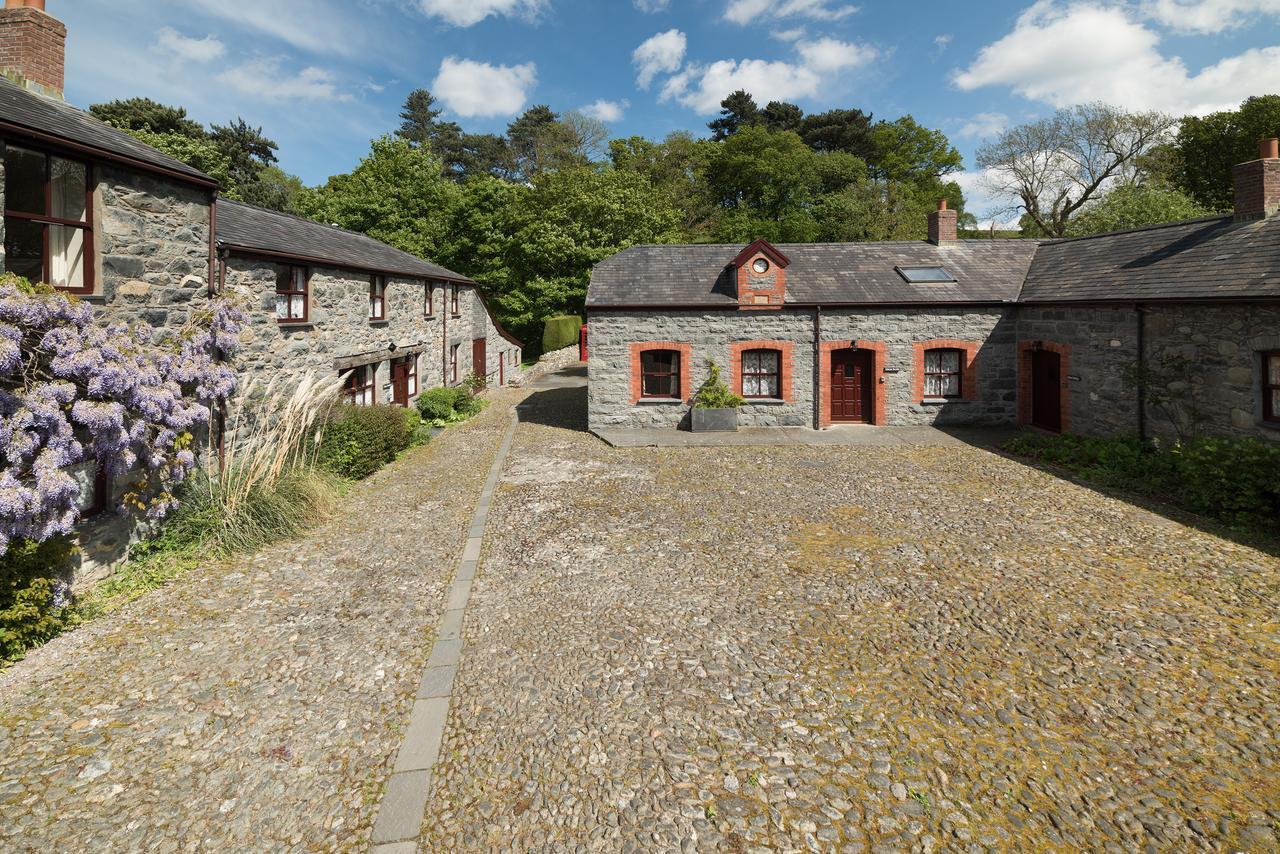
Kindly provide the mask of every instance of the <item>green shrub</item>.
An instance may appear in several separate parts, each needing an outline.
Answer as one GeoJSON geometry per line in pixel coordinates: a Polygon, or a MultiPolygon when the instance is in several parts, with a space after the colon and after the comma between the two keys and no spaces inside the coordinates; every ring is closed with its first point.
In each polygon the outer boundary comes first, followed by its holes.
{"type": "Polygon", "coordinates": [[[698,390],[694,398],[693,404],[695,408],[704,409],[732,409],[737,408],[745,404],[745,399],[731,392],[727,385],[722,380],[719,366],[713,361],[709,361],[709,374],[707,379],[698,390]]]}
{"type": "Polygon", "coordinates": [[[1280,446],[1255,439],[1203,438],[1165,448],[1145,446],[1136,438],[1105,439],[1073,436],[1024,435],[1012,439],[1004,445],[1007,451],[1071,470],[1090,481],[1172,501],[1192,510],[1230,524],[1280,533],[1280,446]]]}
{"type": "Polygon", "coordinates": [[[405,409],[393,406],[371,406],[365,407],[344,405],[333,408],[325,424],[317,461],[322,469],[340,477],[356,480],[366,478],[394,459],[411,445],[412,431],[405,409]]]}
{"type": "Polygon", "coordinates": [[[420,395],[417,401],[418,411],[429,426],[442,427],[461,422],[479,413],[487,405],[484,401],[476,397],[466,387],[442,387],[429,390],[420,395]]]}
{"type": "Polygon", "coordinates": [[[558,316],[547,318],[544,325],[542,348],[542,353],[548,353],[578,344],[580,331],[583,325],[582,319],[577,316],[558,316]]]}
{"type": "Polygon", "coordinates": [[[0,661],[14,660],[30,649],[56,636],[74,620],[74,612],[69,602],[62,601],[58,589],[58,578],[67,568],[75,550],[67,538],[58,537],[40,544],[16,540],[11,543],[7,552],[0,557],[0,661]]]}

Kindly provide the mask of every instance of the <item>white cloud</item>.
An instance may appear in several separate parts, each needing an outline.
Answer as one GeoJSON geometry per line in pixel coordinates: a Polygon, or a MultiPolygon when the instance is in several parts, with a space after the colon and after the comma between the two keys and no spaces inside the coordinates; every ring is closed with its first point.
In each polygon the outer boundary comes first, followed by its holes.
{"type": "Polygon", "coordinates": [[[687,40],[685,34],[676,28],[653,36],[637,47],[633,53],[633,62],[637,69],[637,85],[642,89],[647,89],[658,74],[679,71],[687,48],[687,40]]]}
{"type": "Polygon", "coordinates": [[[317,53],[351,55],[358,48],[360,28],[343,13],[311,0],[274,0],[270,3],[264,3],[259,0],[186,0],[192,5],[206,13],[226,20],[246,29],[255,30],[281,40],[295,47],[317,53]]]}
{"type": "Polygon", "coordinates": [[[614,101],[601,99],[581,108],[579,112],[605,123],[616,122],[621,120],[630,104],[628,100],[614,101]]]}
{"type": "Polygon", "coordinates": [[[352,95],[339,91],[333,74],[328,70],[309,66],[294,74],[284,71],[277,60],[259,59],[231,68],[219,75],[218,79],[240,92],[266,101],[293,100],[352,101],[352,95]]]}
{"type": "Polygon", "coordinates": [[[743,25],[757,22],[759,19],[774,20],[786,17],[803,17],[818,20],[836,20],[858,12],[858,7],[850,5],[832,5],[833,0],[729,0],[724,15],[725,19],[743,25]]]}
{"type": "Polygon", "coordinates": [[[969,171],[954,173],[946,176],[946,180],[956,182],[960,186],[965,198],[965,211],[976,216],[980,228],[987,229],[994,224],[997,229],[1018,229],[1020,216],[1018,211],[1011,209],[1007,201],[992,195],[989,188],[992,183],[992,173],[988,170],[975,172],[969,171]]]}
{"type": "Polygon", "coordinates": [[[1144,12],[1161,24],[1180,32],[1197,33],[1217,33],[1228,29],[1242,27],[1257,17],[1273,16],[1280,17],[1280,0],[1149,0],[1144,5],[1144,12]]]}
{"type": "Polygon", "coordinates": [[[529,93],[537,83],[536,64],[528,63],[514,66],[494,65],[449,56],[443,60],[438,73],[430,89],[452,112],[461,117],[502,116],[515,115],[525,106],[529,93]]]}
{"type": "Polygon", "coordinates": [[[1160,35],[1133,18],[1125,8],[1085,2],[1061,6],[1051,0],[1041,0],[1021,14],[1012,32],[982,49],[972,64],[955,75],[954,82],[960,89],[971,90],[986,86],[1007,86],[1027,98],[1061,107],[1087,101],[1100,101],[1130,109],[1155,109],[1184,114],[1198,114],[1235,107],[1250,94],[1257,94],[1261,82],[1274,79],[1280,56],[1280,46],[1252,49],[1192,73],[1178,57],[1167,58],[1158,51],[1160,35]]]}
{"type": "Polygon", "coordinates": [[[177,58],[202,63],[207,63],[219,58],[225,54],[226,48],[222,41],[212,35],[199,39],[183,35],[171,27],[164,27],[159,31],[155,44],[156,48],[177,58]]]}
{"type": "Polygon", "coordinates": [[[778,41],[788,42],[794,42],[806,37],[808,31],[803,27],[797,27],[792,29],[773,31],[769,34],[778,41]]]}
{"type": "Polygon", "coordinates": [[[635,7],[640,10],[647,13],[656,13],[664,11],[670,6],[670,0],[633,0],[635,7]]]}
{"type": "Polygon", "coordinates": [[[518,16],[532,19],[546,7],[546,0],[418,0],[419,7],[427,16],[437,17],[455,26],[464,27],[475,25],[491,15],[500,16],[518,16]]]}
{"type": "Polygon", "coordinates": [[[996,136],[1009,126],[1009,117],[1003,113],[983,112],[975,115],[963,125],[957,133],[960,137],[984,139],[996,136]]]}
{"type": "Polygon", "coordinates": [[[954,38],[953,34],[942,34],[934,37],[934,45],[940,49],[945,49],[950,45],[954,38]]]}
{"type": "Polygon", "coordinates": [[[869,45],[849,43],[830,38],[796,43],[798,61],[723,60],[704,66],[691,64],[666,82],[659,100],[674,100],[703,114],[715,113],[725,96],[742,88],[752,94],[760,104],[775,100],[786,101],[816,97],[836,79],[837,75],[870,64],[880,53],[869,45]]]}

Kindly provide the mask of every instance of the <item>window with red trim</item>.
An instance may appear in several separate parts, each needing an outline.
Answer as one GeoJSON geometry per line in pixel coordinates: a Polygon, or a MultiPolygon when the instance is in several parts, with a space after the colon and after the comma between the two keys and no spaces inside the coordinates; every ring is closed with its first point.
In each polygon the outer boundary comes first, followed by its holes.
{"type": "Polygon", "coordinates": [[[376,402],[375,379],[376,374],[375,365],[365,365],[354,368],[346,377],[343,394],[344,402],[359,406],[373,406],[376,402]]]}
{"type": "Polygon", "coordinates": [[[44,282],[64,290],[79,293],[92,293],[94,284],[91,167],[85,163],[10,144],[4,155],[4,242],[6,271],[26,278],[33,282],[44,282]]]}
{"type": "Polygon", "coordinates": [[[1262,379],[1263,413],[1264,420],[1274,423],[1280,423],[1280,351],[1269,351],[1262,354],[1262,379]]]}
{"type": "Polygon", "coordinates": [[[370,277],[369,294],[369,321],[381,321],[386,319],[386,277],[378,275],[370,277]]]}
{"type": "Polygon", "coordinates": [[[781,397],[781,352],[773,349],[757,349],[743,352],[741,369],[742,383],[742,397],[752,399],[777,399],[781,397]]]}
{"type": "Polygon", "coordinates": [[[460,344],[453,344],[450,349],[450,383],[458,383],[460,344]]]}
{"type": "Polygon", "coordinates": [[[460,315],[460,290],[458,285],[455,284],[451,286],[451,311],[453,315],[460,315]]]}
{"type": "Polygon", "coordinates": [[[276,314],[279,324],[307,322],[309,314],[309,277],[307,267],[289,266],[282,269],[277,277],[276,296],[276,314]]]}
{"type": "Polygon", "coordinates": [[[925,350],[924,357],[924,398],[929,399],[943,399],[960,398],[962,394],[962,376],[964,352],[958,349],[944,348],[925,350]]]}
{"type": "Polygon", "coordinates": [[[674,350],[648,350],[641,353],[641,397],[645,399],[681,399],[680,376],[681,354],[674,350]]]}

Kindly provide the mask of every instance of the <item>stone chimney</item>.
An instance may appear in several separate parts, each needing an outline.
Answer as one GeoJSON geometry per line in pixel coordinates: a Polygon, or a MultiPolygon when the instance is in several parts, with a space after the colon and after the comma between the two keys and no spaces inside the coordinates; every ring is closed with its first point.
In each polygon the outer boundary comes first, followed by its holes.
{"type": "Polygon", "coordinates": [[[936,245],[957,240],[958,213],[948,209],[947,199],[941,199],[938,203],[937,211],[928,214],[928,240],[936,245]]]}
{"type": "Polygon", "coordinates": [[[1259,159],[1236,165],[1233,171],[1235,191],[1235,221],[1245,221],[1270,217],[1280,212],[1280,142],[1276,137],[1260,141],[1259,159]]]}
{"type": "Polygon", "coordinates": [[[5,0],[5,6],[0,11],[0,74],[28,90],[50,97],[59,99],[63,98],[66,26],[45,12],[45,0],[5,0]]]}

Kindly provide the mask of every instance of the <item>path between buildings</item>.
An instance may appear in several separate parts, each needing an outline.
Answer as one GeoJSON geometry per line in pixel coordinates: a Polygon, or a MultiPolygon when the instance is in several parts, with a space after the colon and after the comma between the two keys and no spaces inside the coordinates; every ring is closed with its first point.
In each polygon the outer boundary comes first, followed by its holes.
{"type": "Polygon", "coordinates": [[[0,851],[328,850],[361,847],[368,841],[383,785],[389,777],[432,639],[447,609],[451,578],[468,541],[472,514],[496,452],[511,423],[512,407],[528,390],[497,391],[490,409],[352,489],[342,514],[298,542],[282,545],[229,565],[204,567],[116,612],[45,646],[0,675],[0,851]]]}

